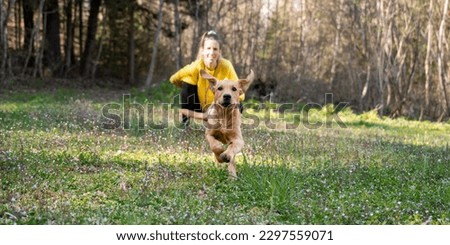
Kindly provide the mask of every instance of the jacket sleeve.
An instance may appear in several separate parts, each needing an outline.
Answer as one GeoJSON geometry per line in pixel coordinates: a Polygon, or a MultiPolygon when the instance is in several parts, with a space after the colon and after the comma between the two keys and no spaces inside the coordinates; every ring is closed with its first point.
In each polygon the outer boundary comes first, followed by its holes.
{"type": "Polygon", "coordinates": [[[197,81],[196,77],[198,77],[197,73],[198,73],[197,65],[197,61],[192,62],[192,63],[187,65],[181,69],[173,75],[169,79],[171,83],[181,88],[182,82],[185,82],[192,85],[197,85],[197,81]]]}

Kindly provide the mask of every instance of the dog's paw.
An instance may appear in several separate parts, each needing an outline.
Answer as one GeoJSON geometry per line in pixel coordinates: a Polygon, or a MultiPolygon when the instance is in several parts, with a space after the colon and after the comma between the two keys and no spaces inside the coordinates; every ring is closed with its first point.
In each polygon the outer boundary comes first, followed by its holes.
{"type": "Polygon", "coordinates": [[[215,154],[215,157],[218,163],[223,163],[223,161],[220,155],[221,154],[215,154]]]}
{"type": "Polygon", "coordinates": [[[223,162],[228,162],[226,163],[230,162],[231,159],[230,156],[226,155],[228,154],[223,153],[221,155],[220,153],[220,158],[222,161],[223,162]]]}

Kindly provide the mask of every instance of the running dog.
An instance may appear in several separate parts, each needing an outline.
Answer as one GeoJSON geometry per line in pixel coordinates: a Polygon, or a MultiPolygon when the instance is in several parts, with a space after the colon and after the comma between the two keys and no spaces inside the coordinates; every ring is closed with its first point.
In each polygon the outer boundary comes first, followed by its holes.
{"type": "Polygon", "coordinates": [[[226,80],[219,80],[202,69],[199,74],[209,81],[211,90],[214,94],[214,101],[204,113],[183,109],[179,110],[183,115],[194,118],[203,120],[206,127],[205,135],[211,149],[215,155],[216,160],[220,163],[224,162],[228,163],[228,170],[230,177],[237,178],[235,157],[242,149],[244,145],[241,129],[241,113],[239,110],[239,96],[247,91],[254,78],[254,74],[252,70],[247,78],[236,81],[226,80]],[[227,145],[225,150],[223,144],[227,145]]]}

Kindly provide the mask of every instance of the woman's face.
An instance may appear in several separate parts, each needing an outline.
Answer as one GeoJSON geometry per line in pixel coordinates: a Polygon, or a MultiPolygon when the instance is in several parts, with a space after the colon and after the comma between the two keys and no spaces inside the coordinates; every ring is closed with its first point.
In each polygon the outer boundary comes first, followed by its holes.
{"type": "Polygon", "coordinates": [[[217,62],[220,57],[220,47],[219,43],[215,40],[211,39],[206,39],[204,43],[203,52],[203,59],[206,67],[210,68],[214,68],[217,66],[217,62]]]}

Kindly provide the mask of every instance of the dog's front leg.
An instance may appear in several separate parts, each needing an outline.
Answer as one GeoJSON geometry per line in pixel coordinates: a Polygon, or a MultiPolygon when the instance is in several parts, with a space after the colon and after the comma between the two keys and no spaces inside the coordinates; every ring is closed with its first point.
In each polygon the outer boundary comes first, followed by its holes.
{"type": "Polygon", "coordinates": [[[214,136],[207,134],[206,133],[206,138],[209,144],[211,149],[215,155],[217,161],[220,163],[224,162],[225,161],[221,158],[221,154],[225,151],[224,150],[222,143],[215,138],[214,136]]]}
{"type": "Polygon", "coordinates": [[[230,162],[233,160],[234,160],[235,155],[241,151],[244,145],[244,142],[241,137],[240,139],[239,137],[230,142],[226,150],[221,154],[221,158],[226,162],[230,162]]]}
{"type": "Polygon", "coordinates": [[[235,158],[233,157],[228,164],[228,169],[229,177],[233,178],[234,179],[238,178],[237,177],[236,169],[236,165],[235,158]]]}

